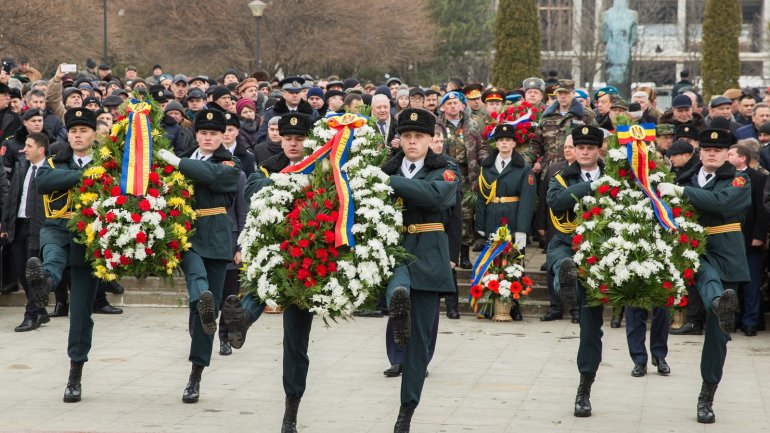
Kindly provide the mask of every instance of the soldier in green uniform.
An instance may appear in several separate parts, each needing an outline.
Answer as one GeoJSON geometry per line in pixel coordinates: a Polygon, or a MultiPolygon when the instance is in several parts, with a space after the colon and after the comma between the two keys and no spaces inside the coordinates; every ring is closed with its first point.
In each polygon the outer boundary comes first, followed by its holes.
{"type": "Polygon", "coordinates": [[[465,86],[463,89],[463,93],[466,98],[468,107],[471,112],[471,117],[478,125],[482,125],[486,124],[489,118],[489,115],[485,107],[484,101],[482,99],[483,86],[478,83],[474,83],[465,86]]]}
{"type": "Polygon", "coordinates": [[[429,147],[435,131],[435,117],[426,110],[408,109],[400,113],[398,119],[398,131],[402,139],[401,150],[383,165],[382,170],[390,176],[390,184],[396,197],[402,200],[404,205],[403,220],[405,227],[403,247],[416,258],[395,270],[386,292],[386,298],[393,324],[394,341],[398,344],[406,347],[403,368],[400,411],[394,429],[394,433],[409,433],[412,414],[419,403],[428,363],[428,346],[440,292],[453,293],[454,289],[450,262],[448,241],[443,222],[456,201],[458,174],[456,167],[445,158],[432,152],[429,147]]]}
{"type": "MultiPolygon", "coordinates": [[[[467,192],[477,187],[479,165],[489,154],[486,144],[483,140],[481,133],[481,126],[471,118],[465,114],[464,109],[466,102],[464,94],[454,91],[450,91],[443,96],[440,102],[442,113],[439,118],[447,127],[445,146],[447,155],[457,161],[460,170],[463,199],[462,216],[463,220],[460,268],[470,269],[471,265],[469,254],[470,247],[477,238],[473,226],[473,217],[474,209],[470,201],[471,195],[467,192]]],[[[478,237],[478,245],[483,246],[483,240],[478,237]]]]}
{"type": "MultiPolygon", "coordinates": [[[[309,364],[308,352],[309,338],[313,318],[313,314],[294,305],[288,305],[284,310],[283,319],[284,327],[283,350],[283,383],[285,394],[285,410],[281,433],[296,433],[298,407],[305,391],[309,364]]],[[[299,113],[290,113],[281,116],[278,123],[283,152],[264,161],[256,172],[249,176],[246,188],[246,201],[250,202],[252,195],[272,182],[270,175],[279,172],[288,166],[300,162],[305,158],[304,141],[312,127],[313,123],[309,116],[299,113]]],[[[260,317],[266,305],[255,298],[252,293],[248,293],[241,299],[234,295],[229,296],[225,301],[223,308],[223,318],[228,327],[228,338],[232,348],[239,349],[243,346],[248,328],[260,317]]]]}
{"type": "Polygon", "coordinates": [[[181,267],[185,276],[189,300],[191,345],[189,359],[192,364],[192,370],[182,398],[184,403],[194,403],[199,400],[200,384],[202,371],[210,362],[214,338],[217,328],[216,320],[221,300],[227,265],[232,259],[231,221],[226,209],[231,206],[235,199],[240,171],[232,155],[222,144],[226,123],[225,114],[218,110],[204,109],[197,113],[194,124],[198,146],[189,156],[180,159],[171,151],[162,148],[157,155],[192,180],[194,185],[193,206],[197,216],[194,226],[195,234],[189,239],[193,247],[182,254],[181,267]]]}
{"type": "MultiPolygon", "coordinates": [[[[505,219],[510,230],[515,233],[514,242],[522,251],[526,245],[527,235],[530,230],[536,197],[535,179],[530,166],[519,153],[514,151],[516,144],[515,137],[516,127],[503,123],[496,126],[490,138],[496,147],[488,157],[481,163],[478,194],[475,215],[475,227],[479,234],[485,237],[495,232],[505,219]]],[[[513,320],[522,320],[518,301],[514,301],[513,320]]]]}
{"type": "Polygon", "coordinates": [[[573,210],[577,200],[585,196],[593,194],[592,182],[602,176],[604,165],[599,158],[604,134],[602,130],[593,126],[584,126],[571,130],[577,161],[555,175],[548,188],[547,199],[551,219],[557,231],[547,247],[547,269],[554,274],[554,291],[560,294],[565,308],[581,305],[579,320],[580,326],[580,343],[577,359],[578,370],[581,376],[575,404],[575,416],[586,417],[591,415],[590,390],[601,360],[603,311],[603,306],[590,307],[584,306],[585,298],[583,290],[578,296],[576,267],[572,258],[575,253],[572,247],[572,240],[575,227],[574,221],[575,215],[573,210]]]}
{"type": "Polygon", "coordinates": [[[74,234],[67,227],[67,220],[73,216],[72,189],[81,181],[81,171],[91,163],[93,147],[95,143],[96,116],[93,111],[73,107],[65,112],[65,124],[67,128],[69,145],[41,166],[36,175],[37,191],[44,195],[44,205],[46,217],[40,232],[41,260],[36,257],[30,258],[27,263],[26,276],[28,280],[33,301],[38,307],[43,308],[47,305],[50,291],[60,283],[65,267],[71,266],[70,326],[68,340],[68,354],[71,361],[68,381],[64,394],[64,402],[77,402],[81,400],[81,385],[82,369],[90,351],[94,323],[91,316],[99,280],[92,276],[91,265],[85,261],[85,246],[74,242],[74,234]]]}
{"type": "Polygon", "coordinates": [[[677,178],[678,185],[663,182],[657,186],[661,196],[681,195],[690,201],[701,213],[699,223],[707,229],[708,241],[705,254],[700,257],[700,267],[696,276],[696,286],[707,312],[704,341],[701,362],[702,385],[697,404],[697,421],[701,423],[715,423],[715,416],[712,408],[714,395],[722,376],[729,333],[735,331],[735,313],[738,303],[736,291],[738,285],[750,279],[741,225],[751,204],[751,190],[749,178],[744,172],[736,171],[735,167],[727,161],[728,150],[733,141],[730,132],[722,129],[709,128],[699,132],[700,163],[677,178]]]}
{"type": "Polygon", "coordinates": [[[482,93],[481,99],[487,112],[491,117],[492,112],[498,114],[502,112],[506,93],[504,89],[501,89],[496,87],[492,87],[482,93]]]}

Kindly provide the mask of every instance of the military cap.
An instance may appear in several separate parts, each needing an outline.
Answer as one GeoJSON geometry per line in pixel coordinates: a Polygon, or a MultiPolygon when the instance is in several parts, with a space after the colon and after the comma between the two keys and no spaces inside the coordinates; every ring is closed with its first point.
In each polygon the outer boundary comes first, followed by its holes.
{"type": "Polygon", "coordinates": [[[656,136],[663,136],[674,135],[674,125],[670,124],[666,124],[662,123],[663,124],[658,124],[656,127],[656,136]]]}
{"type": "Polygon", "coordinates": [[[556,89],[558,86],[558,84],[550,84],[546,86],[546,88],[545,92],[547,96],[555,96],[556,94],[556,89]]]}
{"type": "Polygon", "coordinates": [[[555,92],[570,92],[574,91],[575,87],[575,84],[573,80],[567,79],[560,79],[557,86],[555,90],[555,92]]]}
{"type": "Polygon", "coordinates": [[[102,106],[105,107],[116,107],[120,106],[123,102],[123,99],[119,96],[115,95],[111,95],[106,97],[102,100],[102,106]]]}
{"type": "Polygon", "coordinates": [[[495,140],[502,138],[510,138],[515,140],[516,127],[510,124],[506,123],[502,123],[495,126],[495,127],[492,133],[491,138],[495,140]]]}
{"type": "Polygon", "coordinates": [[[629,111],[629,106],[627,101],[621,97],[617,95],[613,95],[611,99],[611,108],[617,108],[622,109],[626,111],[629,111]]]}
{"type": "Polygon", "coordinates": [[[202,130],[210,130],[214,131],[225,132],[226,126],[226,120],[225,113],[218,110],[205,108],[197,113],[194,120],[194,128],[195,132],[202,130]]]}
{"type": "Polygon", "coordinates": [[[422,132],[434,137],[435,129],[436,117],[427,110],[407,108],[400,112],[397,119],[397,131],[399,134],[410,131],[422,132]]]}
{"type": "Polygon", "coordinates": [[[279,130],[280,136],[291,135],[307,136],[312,126],[312,120],[308,115],[301,113],[288,113],[281,116],[278,122],[279,130]]]}
{"type": "Polygon", "coordinates": [[[770,122],[766,122],[762,124],[761,124],[758,130],[759,133],[766,134],[770,135],[770,122]]]}
{"type": "Polygon", "coordinates": [[[208,83],[208,77],[206,76],[195,76],[188,81],[188,84],[191,84],[196,81],[199,81],[203,83],[208,83]]]}
{"type": "Polygon", "coordinates": [[[481,100],[482,98],[482,102],[493,101],[503,101],[505,98],[505,90],[495,87],[491,87],[482,93],[481,100]]]}
{"type": "Polygon", "coordinates": [[[510,92],[512,93],[507,94],[505,98],[505,101],[511,103],[515,103],[519,101],[523,98],[521,94],[514,92],[510,92]]]}
{"type": "Polygon", "coordinates": [[[466,105],[466,97],[461,92],[457,91],[452,91],[448,92],[441,98],[439,106],[443,106],[443,105],[447,100],[454,99],[459,100],[462,104],[466,105]]]}
{"type": "Polygon", "coordinates": [[[420,96],[425,97],[425,93],[423,89],[421,87],[417,86],[409,90],[409,96],[410,98],[414,96],[420,96]]]}
{"type": "Polygon", "coordinates": [[[692,101],[688,96],[680,94],[673,98],[672,104],[672,108],[685,108],[692,107],[692,101]]]}
{"type": "Polygon", "coordinates": [[[387,80],[386,85],[389,87],[391,84],[396,83],[399,85],[403,84],[401,80],[397,77],[391,77],[387,80]]]}
{"type": "Polygon", "coordinates": [[[178,74],[173,77],[172,82],[174,84],[181,82],[183,82],[188,85],[188,81],[186,76],[182,74],[178,74]]]}
{"type": "Polygon", "coordinates": [[[719,95],[711,98],[710,104],[709,104],[711,108],[713,108],[724,105],[730,105],[732,104],[732,100],[724,96],[719,95]]]}
{"type": "Polygon", "coordinates": [[[723,129],[711,128],[706,128],[699,133],[698,138],[699,146],[702,148],[729,148],[734,141],[734,139],[729,131],[723,129]]]}
{"type": "Polygon", "coordinates": [[[578,125],[572,129],[571,136],[572,136],[574,145],[584,144],[600,146],[602,145],[604,137],[603,131],[598,127],[587,125],[580,126],[578,125]]]}
{"type": "Polygon", "coordinates": [[[679,138],[683,137],[690,138],[697,140],[699,135],[698,129],[693,126],[689,124],[684,124],[675,126],[675,138],[679,138]]]}
{"type": "Polygon", "coordinates": [[[617,94],[619,93],[618,89],[613,86],[606,86],[596,90],[594,94],[594,100],[597,100],[598,98],[607,94],[614,95],[612,94],[617,94]]]}
{"type": "Polygon", "coordinates": [[[676,155],[685,154],[690,153],[690,154],[694,152],[694,148],[690,143],[685,140],[681,139],[677,140],[671,145],[665,155],[669,157],[676,155]]]}
{"type": "Polygon", "coordinates": [[[130,65],[126,67],[126,71],[132,71],[136,72],[137,70],[138,69],[134,66],[130,65]]]}
{"type": "Polygon", "coordinates": [[[22,120],[25,121],[37,116],[44,116],[44,114],[42,110],[35,108],[30,108],[23,113],[21,117],[22,120]]]}
{"type": "Polygon", "coordinates": [[[82,107],[86,107],[90,104],[95,104],[99,105],[100,108],[101,106],[101,101],[97,98],[92,96],[84,99],[83,98],[82,107]]]}
{"type": "Polygon", "coordinates": [[[522,87],[525,92],[530,89],[536,89],[542,91],[540,92],[545,92],[545,88],[546,86],[545,82],[541,79],[536,77],[532,77],[525,79],[522,83],[522,87]]]}
{"type": "Polygon", "coordinates": [[[240,128],[240,121],[239,116],[233,113],[226,112],[225,115],[226,122],[226,126],[235,126],[236,128],[240,128]]]}
{"type": "Polygon", "coordinates": [[[287,77],[279,82],[279,86],[282,90],[287,91],[293,93],[298,93],[302,90],[302,86],[305,81],[303,78],[296,76],[292,77],[287,77]]]}
{"type": "Polygon", "coordinates": [[[467,99],[477,99],[481,98],[483,86],[478,83],[474,83],[466,86],[462,89],[463,94],[465,95],[467,99]]]}
{"type": "Polygon", "coordinates": [[[202,89],[198,88],[193,88],[188,91],[187,97],[188,101],[190,99],[201,99],[205,100],[206,99],[206,95],[202,89]]]}
{"type": "Polygon", "coordinates": [[[64,120],[65,125],[68,130],[76,126],[86,126],[96,131],[96,113],[82,107],[68,109],[65,113],[64,120]]]}
{"type": "Polygon", "coordinates": [[[575,97],[578,98],[585,99],[589,99],[588,93],[585,90],[581,89],[576,89],[575,92],[575,97]]]}
{"type": "Polygon", "coordinates": [[[151,98],[160,103],[168,102],[165,92],[165,87],[162,85],[154,85],[149,87],[149,93],[151,98]]]}

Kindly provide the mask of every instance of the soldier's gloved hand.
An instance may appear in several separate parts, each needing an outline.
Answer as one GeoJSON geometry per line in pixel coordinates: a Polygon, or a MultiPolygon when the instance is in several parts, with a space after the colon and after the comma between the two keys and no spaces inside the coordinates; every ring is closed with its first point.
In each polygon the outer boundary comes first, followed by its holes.
{"type": "Polygon", "coordinates": [[[682,195],[684,188],[671,183],[662,183],[658,184],[657,188],[661,196],[669,196],[682,195]]]}
{"type": "Polygon", "coordinates": [[[526,247],[527,240],[527,236],[526,233],[520,232],[515,232],[514,237],[514,243],[517,244],[520,249],[526,247]]]}
{"type": "Polygon", "coordinates": [[[178,168],[181,159],[172,152],[166,149],[161,149],[158,153],[158,157],[176,168],[178,168]]]}
{"type": "Polygon", "coordinates": [[[482,237],[486,237],[486,236],[485,232],[479,230],[479,231],[476,232],[482,237]]]}

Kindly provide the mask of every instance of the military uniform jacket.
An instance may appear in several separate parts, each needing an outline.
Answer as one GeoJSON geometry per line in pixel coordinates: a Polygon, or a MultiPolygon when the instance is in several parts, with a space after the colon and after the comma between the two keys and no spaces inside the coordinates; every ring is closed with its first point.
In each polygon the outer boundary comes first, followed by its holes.
{"type": "Polygon", "coordinates": [[[536,199],[536,189],[534,176],[531,168],[520,154],[514,151],[509,162],[500,174],[495,163],[500,151],[494,150],[491,155],[482,162],[479,180],[479,187],[475,213],[475,229],[484,232],[486,236],[494,232],[501,224],[502,218],[507,218],[510,231],[529,233],[536,199]],[[508,202],[500,202],[505,200],[518,197],[518,201],[508,202]],[[490,188],[494,184],[494,191],[490,188]]]}
{"type": "Polygon", "coordinates": [[[290,161],[286,155],[282,152],[265,160],[252,175],[249,176],[247,182],[245,190],[245,195],[247,204],[250,203],[252,195],[259,191],[262,188],[272,182],[269,178],[270,174],[278,173],[286,167],[290,165],[290,161]]]}
{"type": "Polygon", "coordinates": [[[478,178],[480,161],[487,157],[489,153],[485,143],[482,138],[480,126],[474,121],[465,112],[461,112],[461,121],[456,126],[442,114],[441,119],[446,124],[447,130],[445,149],[446,154],[457,161],[463,180],[465,187],[469,187],[475,184],[478,178]]]}
{"type": "MultiPolygon", "coordinates": [[[[194,181],[193,210],[223,207],[227,209],[233,204],[238,187],[238,181],[240,174],[240,169],[227,149],[221,145],[211,157],[205,161],[186,158],[182,158],[179,164],[180,172],[194,181]]],[[[203,258],[232,261],[232,241],[231,237],[232,225],[230,216],[226,212],[219,214],[197,218],[194,223],[195,233],[191,238],[192,249],[203,258]]]]}
{"type": "MultiPolygon", "coordinates": [[[[546,200],[549,207],[556,218],[563,223],[567,221],[573,221],[576,217],[574,210],[576,203],[575,196],[579,199],[585,196],[594,194],[590,182],[582,180],[580,164],[574,162],[554,176],[549,185],[546,200]],[[563,186],[559,179],[563,180],[567,187],[563,186]]],[[[565,233],[557,229],[548,246],[547,255],[548,269],[550,269],[556,261],[562,258],[574,255],[572,244],[573,232],[565,233]]],[[[604,171],[604,164],[601,160],[598,162],[602,175],[604,171]]]]}
{"type": "Polygon", "coordinates": [[[525,157],[528,163],[533,165],[539,160],[545,169],[550,164],[564,159],[563,148],[566,136],[570,134],[573,128],[579,125],[595,125],[595,117],[593,112],[582,105],[577,99],[573,99],[568,111],[563,116],[559,111],[558,101],[547,107],[540,118],[539,124],[535,131],[529,147],[525,152],[525,157]]]}
{"type": "MultiPolygon", "coordinates": [[[[70,248],[69,264],[82,266],[86,265],[85,256],[85,246],[73,242],[75,234],[67,228],[68,218],[63,217],[55,218],[57,213],[63,214],[69,211],[74,211],[73,196],[72,189],[78,185],[81,179],[81,169],[75,161],[71,147],[65,146],[38,169],[36,176],[37,193],[48,195],[46,219],[42,226],[40,233],[40,249],[49,244],[70,248]]],[[[90,161],[85,167],[91,166],[90,161]]]]}
{"type": "MultiPolygon", "coordinates": [[[[678,179],[678,183],[685,188],[683,195],[701,213],[699,223],[706,228],[735,223],[742,223],[751,204],[751,187],[749,178],[745,173],[739,172],[728,161],[714,173],[713,178],[701,188],[698,184],[698,174],[703,164],[697,165],[678,179]]],[[[722,281],[733,282],[750,282],[743,235],[739,230],[715,234],[708,236],[705,255],[701,258],[713,266],[722,281]]]]}
{"type": "MultiPolygon", "coordinates": [[[[403,224],[407,227],[412,224],[440,223],[446,221],[447,213],[456,203],[456,195],[458,184],[458,169],[444,157],[429,150],[422,168],[410,179],[405,177],[401,171],[401,166],[404,155],[401,151],[383,165],[382,170],[390,176],[390,184],[394,191],[394,195],[403,201],[403,224]]],[[[416,257],[408,265],[411,280],[411,290],[454,293],[455,289],[450,264],[448,238],[445,231],[433,231],[421,233],[410,233],[406,230],[402,244],[405,250],[416,257]]]]}

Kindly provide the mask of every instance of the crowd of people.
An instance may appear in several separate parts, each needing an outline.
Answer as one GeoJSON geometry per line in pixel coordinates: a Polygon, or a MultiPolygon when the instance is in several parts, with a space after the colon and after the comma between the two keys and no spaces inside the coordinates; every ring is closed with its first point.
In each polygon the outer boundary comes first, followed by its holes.
{"type": "MultiPolygon", "coordinates": [[[[571,245],[571,232],[554,223],[554,214],[573,212],[574,197],[591,193],[588,184],[601,176],[606,145],[620,116],[657,125],[656,154],[679,178],[668,190],[682,194],[691,183],[705,189],[712,170],[708,162],[713,149],[724,150],[724,162],[745,175],[752,191],[745,217],[740,219],[749,275],[734,286],[742,305],[734,306],[730,287],[701,301],[698,290],[691,290],[685,323],[671,333],[714,335],[719,329],[728,330],[727,313],[747,337],[764,328],[760,291],[769,223],[765,189],[770,157],[770,92],[763,96],[755,89],[731,89],[704,102],[685,71],[673,90],[671,107],[658,107],[655,88],[643,85],[633,89],[627,101],[615,87],[606,86],[589,93],[568,79],[530,77],[512,90],[453,77],[429,87],[411,86],[394,76],[383,82],[368,82],[355,78],[294,76],[278,79],[259,71],[248,77],[230,68],[217,77],[170,74],[157,64],[145,79],[130,65],[119,79],[108,66],[88,61],[84,70],[72,74],[62,64],[48,81],[23,58],[0,71],[0,137],[4,169],[0,174],[0,234],[12,251],[7,260],[12,282],[2,292],[17,290],[16,278],[29,296],[23,319],[16,332],[30,331],[72,310],[70,337],[71,372],[64,401],[79,401],[82,366],[90,349],[91,313],[121,313],[107,302],[105,292],[122,292],[122,286],[86,277],[82,263],[66,266],[68,253],[48,247],[55,242],[40,232],[51,226],[51,192],[68,190],[50,179],[50,170],[78,170],[90,162],[90,149],[109,134],[127,98],[151,98],[163,108],[162,127],[173,149],[159,156],[196,181],[196,190],[212,189],[211,198],[226,193],[227,216],[233,230],[226,266],[218,267],[222,258],[199,255],[184,269],[190,291],[192,372],[182,400],[197,403],[202,370],[209,364],[214,332],[219,332],[221,356],[243,346],[247,329],[265,309],[255,298],[239,297],[237,238],[245,223],[248,198],[276,172],[304,157],[302,143],[317,119],[332,113],[365,113],[374,118],[382,143],[394,157],[382,170],[403,179],[392,184],[407,202],[411,189],[399,186],[424,169],[435,181],[460,185],[442,192],[442,208],[426,209],[413,218],[440,222],[443,240],[436,238],[436,250],[447,248],[448,263],[433,263],[434,269],[448,269],[434,277],[444,285],[427,297],[415,296],[427,289],[408,290],[416,275],[396,277],[377,305],[375,314],[389,314],[386,340],[391,367],[383,373],[388,377],[403,376],[402,409],[395,431],[406,431],[418,401],[437,333],[439,292],[445,292],[447,318],[459,319],[456,268],[471,269],[471,251],[479,251],[504,218],[518,246],[548,249],[547,272],[551,304],[541,321],[560,320],[566,315],[600,339],[601,312],[585,310],[567,287],[578,286],[574,265],[559,244],[571,245]],[[532,110],[534,125],[530,139],[522,141],[518,130],[496,120],[496,114],[523,104],[532,110]],[[222,169],[216,189],[202,179],[203,162],[238,160],[237,170],[222,169]],[[46,308],[49,289],[57,293],[52,314],[46,308]],[[195,286],[195,278],[208,278],[211,288],[195,286]],[[201,131],[221,132],[217,139],[202,138],[201,131]],[[80,285],[89,286],[88,295],[77,294],[80,285]]],[[[284,431],[293,431],[307,373],[307,336],[312,318],[307,311],[285,310],[284,384],[287,394],[284,431]]],[[[630,308],[624,312],[634,377],[646,375],[647,351],[644,347],[646,312],[630,308]]],[[[667,363],[668,311],[656,309],[652,316],[651,358],[661,375],[671,373],[667,363]]],[[[590,416],[590,387],[598,367],[599,352],[584,352],[575,416],[590,416]]],[[[722,366],[704,377],[705,396],[699,400],[699,420],[714,422],[711,404],[722,366]]],[[[520,306],[515,302],[510,313],[514,320],[522,320],[520,306]]],[[[616,311],[611,326],[620,327],[624,311],[616,311]]],[[[436,260],[433,253],[421,249],[416,254],[426,260],[436,260]]],[[[710,350],[720,353],[726,342],[722,337],[710,350]]],[[[601,347],[601,342],[586,339],[586,344],[601,347]]],[[[703,212],[716,212],[704,205],[703,212]]]]}

